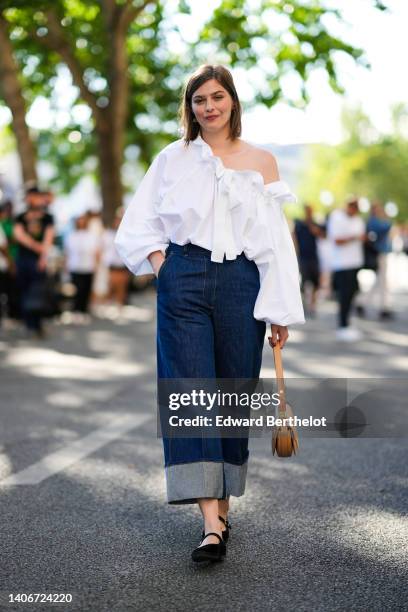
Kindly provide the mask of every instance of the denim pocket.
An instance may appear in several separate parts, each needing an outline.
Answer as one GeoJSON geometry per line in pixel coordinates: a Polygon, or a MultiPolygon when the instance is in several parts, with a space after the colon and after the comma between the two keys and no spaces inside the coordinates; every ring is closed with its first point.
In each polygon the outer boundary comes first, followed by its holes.
{"type": "Polygon", "coordinates": [[[157,279],[158,282],[161,278],[163,273],[163,268],[166,268],[168,264],[169,261],[173,255],[171,252],[167,254],[165,259],[162,264],[158,272],[157,279]]]}

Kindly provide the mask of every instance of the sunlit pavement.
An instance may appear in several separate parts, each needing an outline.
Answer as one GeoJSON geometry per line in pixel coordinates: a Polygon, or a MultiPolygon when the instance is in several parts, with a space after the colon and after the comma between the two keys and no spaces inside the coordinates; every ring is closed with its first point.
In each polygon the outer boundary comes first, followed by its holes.
{"type": "MultiPolygon", "coordinates": [[[[269,438],[252,439],[246,495],[234,500],[230,518],[233,526],[225,562],[198,568],[190,560],[191,550],[198,544],[201,524],[196,506],[172,507],[166,505],[161,442],[156,436],[155,388],[155,292],[151,290],[136,295],[118,320],[113,310],[101,307],[91,322],[65,321],[51,324],[46,340],[26,340],[20,328],[0,330],[2,424],[0,441],[1,567],[1,595],[4,609],[49,610],[49,604],[7,604],[9,593],[72,593],[73,604],[60,604],[64,610],[225,610],[383,611],[403,609],[407,598],[407,448],[406,439],[302,439],[300,454],[287,460],[271,456],[269,438]]],[[[406,378],[408,363],[407,344],[408,294],[397,286],[395,296],[396,321],[379,322],[374,307],[365,318],[352,321],[364,334],[361,342],[345,345],[335,341],[335,303],[323,302],[316,318],[290,330],[290,340],[282,353],[287,377],[312,378],[406,378]]],[[[273,377],[273,357],[266,343],[262,376],[273,377]]]]}

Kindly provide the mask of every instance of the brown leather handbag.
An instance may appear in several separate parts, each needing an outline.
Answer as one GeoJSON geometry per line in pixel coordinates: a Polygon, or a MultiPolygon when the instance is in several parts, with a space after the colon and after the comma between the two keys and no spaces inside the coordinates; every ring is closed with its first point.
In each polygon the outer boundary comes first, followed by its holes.
{"type": "MultiPolygon", "coordinates": [[[[282,421],[284,424],[279,426],[275,425],[272,431],[272,454],[276,452],[279,457],[289,457],[298,450],[299,446],[298,435],[295,427],[282,421]]],[[[284,377],[280,346],[278,341],[273,348],[276,375],[277,387],[280,399],[280,403],[276,412],[276,418],[283,419],[294,416],[291,406],[286,402],[285,391],[284,377]]]]}

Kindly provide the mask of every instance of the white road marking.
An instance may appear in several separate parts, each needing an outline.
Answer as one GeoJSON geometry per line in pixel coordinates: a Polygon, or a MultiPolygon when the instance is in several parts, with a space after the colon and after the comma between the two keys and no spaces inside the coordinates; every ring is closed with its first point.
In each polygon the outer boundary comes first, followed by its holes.
{"type": "Polygon", "coordinates": [[[26,468],[21,471],[11,475],[0,481],[0,486],[25,485],[32,485],[37,484],[69,467],[110,442],[118,438],[123,434],[137,427],[139,427],[152,418],[152,415],[125,415],[120,418],[116,419],[108,425],[98,429],[84,437],[53,453],[50,454],[34,464],[26,468]]]}

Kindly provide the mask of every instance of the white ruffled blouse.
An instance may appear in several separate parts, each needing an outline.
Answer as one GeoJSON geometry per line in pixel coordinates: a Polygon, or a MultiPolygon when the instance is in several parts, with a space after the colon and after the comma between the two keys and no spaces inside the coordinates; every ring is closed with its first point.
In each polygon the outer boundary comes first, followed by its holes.
{"type": "Polygon", "coordinates": [[[226,168],[219,157],[215,156],[210,147],[200,135],[186,147],[182,138],[167,146],[156,156],[140,184],[123,217],[115,238],[116,249],[129,269],[136,275],[154,273],[147,256],[154,251],[160,250],[164,253],[169,241],[182,245],[190,242],[211,251],[211,261],[221,263],[224,258],[231,260],[243,252],[248,259],[256,262],[260,275],[260,289],[254,308],[254,317],[259,320],[284,326],[305,321],[300,291],[298,263],[294,246],[282,205],[296,200],[286,183],[280,180],[265,185],[262,174],[254,170],[237,170],[226,168]]]}

